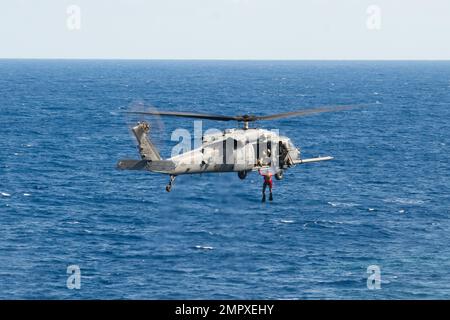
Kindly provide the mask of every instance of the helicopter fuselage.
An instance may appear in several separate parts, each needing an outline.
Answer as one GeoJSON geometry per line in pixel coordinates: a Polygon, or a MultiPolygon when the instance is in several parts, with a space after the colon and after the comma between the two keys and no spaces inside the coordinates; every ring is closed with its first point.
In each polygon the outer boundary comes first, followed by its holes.
{"type": "Polygon", "coordinates": [[[276,132],[263,129],[228,129],[222,132],[206,135],[202,138],[202,145],[198,148],[172,157],[166,160],[174,162],[174,168],[167,173],[175,175],[214,172],[245,172],[266,166],[273,167],[278,171],[300,159],[300,150],[294,146],[288,137],[278,135],[276,132]],[[288,153],[283,156],[289,158],[291,163],[284,163],[285,158],[281,159],[280,148],[285,148],[288,153]]]}

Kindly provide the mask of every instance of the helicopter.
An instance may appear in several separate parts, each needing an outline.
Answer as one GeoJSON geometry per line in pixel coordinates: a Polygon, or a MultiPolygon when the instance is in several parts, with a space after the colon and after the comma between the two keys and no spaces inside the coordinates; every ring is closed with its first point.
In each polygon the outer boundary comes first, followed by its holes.
{"type": "Polygon", "coordinates": [[[131,129],[136,139],[141,160],[134,160],[124,159],[118,161],[117,168],[123,170],[140,170],[169,175],[169,181],[166,187],[167,193],[171,191],[176,177],[180,175],[209,173],[232,172],[237,172],[238,177],[243,180],[252,171],[270,170],[278,181],[282,179],[286,170],[300,164],[304,164],[332,160],[334,157],[328,156],[303,159],[299,148],[295,146],[289,137],[280,135],[276,132],[258,128],[250,128],[249,124],[256,121],[282,119],[292,117],[306,116],[320,113],[341,111],[353,109],[357,106],[333,106],[308,109],[304,109],[288,112],[262,116],[250,115],[227,116],[223,115],[186,112],[152,110],[153,111],[130,111],[126,113],[148,116],[178,117],[222,121],[235,121],[242,123],[242,127],[229,129],[223,131],[202,135],[201,146],[166,159],[162,158],[158,150],[149,137],[150,127],[149,123],[145,121],[139,122],[131,129]]]}

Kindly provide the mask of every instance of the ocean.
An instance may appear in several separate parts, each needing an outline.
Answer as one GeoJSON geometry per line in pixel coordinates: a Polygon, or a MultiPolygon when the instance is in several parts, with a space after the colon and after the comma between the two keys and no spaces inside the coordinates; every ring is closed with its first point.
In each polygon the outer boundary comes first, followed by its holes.
{"type": "MultiPolygon", "coordinates": [[[[336,61],[161,61],[91,60],[0,60],[0,299],[450,299],[450,62],[336,61]],[[121,158],[139,159],[130,127],[142,118],[129,116],[125,111],[154,106],[161,110],[214,113],[227,115],[268,114],[320,106],[370,104],[368,108],[296,118],[256,122],[257,127],[278,130],[301,149],[303,157],[334,156],[332,161],[298,166],[287,171],[283,180],[274,180],[274,202],[261,203],[262,178],[253,172],[243,181],[234,173],[179,176],[171,193],[165,192],[168,176],[145,172],[116,170],[116,163],[121,158]],[[68,267],[76,265],[81,275],[79,289],[68,289],[68,267]],[[375,265],[380,281],[374,290],[367,282],[375,265]]],[[[193,133],[193,119],[148,117],[152,138],[165,158],[177,142],[171,139],[172,132],[179,127],[193,133]]],[[[234,128],[238,123],[203,121],[203,128],[234,128]]]]}

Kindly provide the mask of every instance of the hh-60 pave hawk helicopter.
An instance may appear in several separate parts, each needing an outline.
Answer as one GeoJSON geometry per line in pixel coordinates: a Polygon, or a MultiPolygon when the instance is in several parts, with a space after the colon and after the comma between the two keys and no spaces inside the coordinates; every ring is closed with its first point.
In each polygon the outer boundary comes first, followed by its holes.
{"type": "Polygon", "coordinates": [[[187,174],[227,172],[237,172],[240,179],[245,179],[249,172],[267,169],[272,170],[276,179],[281,181],[284,170],[299,164],[331,160],[330,156],[305,159],[301,158],[299,149],[293,144],[289,138],[268,130],[255,128],[249,128],[249,123],[261,120],[270,120],[298,116],[305,116],[320,113],[348,110],[356,106],[335,106],[316,108],[263,116],[248,115],[238,116],[230,116],[185,112],[163,111],[137,111],[127,112],[132,114],[179,117],[225,121],[236,121],[244,123],[242,128],[228,129],[222,132],[203,136],[201,146],[190,151],[163,160],[155,146],[147,136],[151,126],[146,122],[139,122],[132,130],[137,140],[141,160],[120,160],[117,165],[118,169],[131,170],[142,170],[169,175],[170,179],[165,191],[170,192],[176,176],[187,174]]]}

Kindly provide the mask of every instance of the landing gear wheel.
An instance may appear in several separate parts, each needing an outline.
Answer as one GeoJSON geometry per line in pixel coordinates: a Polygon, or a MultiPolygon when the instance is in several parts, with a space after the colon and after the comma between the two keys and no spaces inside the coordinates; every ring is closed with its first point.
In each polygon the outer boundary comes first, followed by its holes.
{"type": "Polygon", "coordinates": [[[238,173],[238,177],[242,180],[246,178],[247,174],[247,171],[239,171],[238,173]]]}
{"type": "Polygon", "coordinates": [[[280,170],[279,172],[275,174],[275,178],[278,180],[282,180],[284,176],[283,174],[283,170],[280,170]]]}
{"type": "Polygon", "coordinates": [[[169,192],[171,191],[171,185],[169,184],[167,185],[166,186],[166,191],[169,192]]]}

